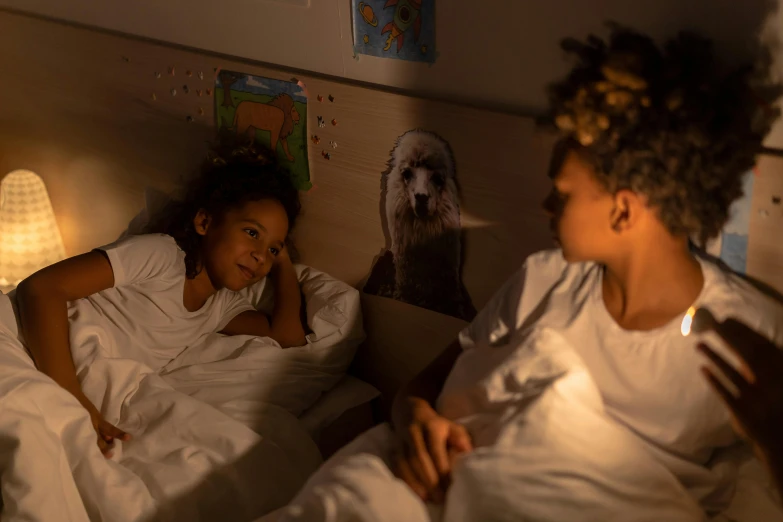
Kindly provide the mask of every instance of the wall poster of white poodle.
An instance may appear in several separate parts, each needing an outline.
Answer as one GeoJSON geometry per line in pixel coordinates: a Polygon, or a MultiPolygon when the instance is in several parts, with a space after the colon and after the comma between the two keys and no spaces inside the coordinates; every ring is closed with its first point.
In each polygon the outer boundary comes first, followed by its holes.
{"type": "Polygon", "coordinates": [[[429,130],[413,129],[399,136],[391,151],[386,170],[381,177],[381,216],[387,243],[386,247],[376,259],[363,289],[365,293],[390,298],[469,321],[477,314],[461,277],[463,235],[460,224],[460,192],[452,149],[444,139],[429,130]]]}

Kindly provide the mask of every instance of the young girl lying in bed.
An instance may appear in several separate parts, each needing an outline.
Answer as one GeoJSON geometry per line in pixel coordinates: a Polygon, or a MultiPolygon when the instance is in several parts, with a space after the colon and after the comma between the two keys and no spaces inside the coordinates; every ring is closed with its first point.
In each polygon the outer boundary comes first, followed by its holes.
{"type": "Polygon", "coordinates": [[[716,451],[737,442],[726,410],[699,374],[703,361],[680,331],[682,316],[692,305],[709,307],[716,315],[738,317],[780,342],[780,309],[739,279],[691,253],[689,239],[704,241],[717,235],[727,220],[730,204],[742,194],[742,176],[749,171],[776,114],[765,109],[748,86],[749,69],[724,76],[717,67],[709,43],[693,35],[681,35],[660,52],[650,38],[616,27],[610,40],[566,41],[563,47],[580,58],[577,66],[550,90],[552,117],[562,137],[552,164],[553,191],[544,203],[561,250],[532,255],[461,334],[435,361],[400,391],[392,411],[392,439],[376,431],[353,443],[316,475],[287,512],[285,520],[366,520],[426,520],[428,515],[400,490],[390,471],[428,505],[445,503],[445,520],[698,520],[702,508],[711,514],[725,508],[733,496],[733,477],[710,465],[716,451]],[[532,343],[520,341],[531,328],[554,330],[553,342],[570,346],[579,356],[596,387],[609,423],[586,421],[591,415],[576,406],[537,414],[507,430],[508,425],[541,381],[523,377],[559,367],[557,359],[541,359],[536,367],[521,350],[532,343]],[[482,469],[482,462],[491,464],[485,473],[463,478],[482,469]],[[462,485],[456,492],[448,485],[459,477],[462,485]],[[637,440],[645,451],[632,454],[637,440]],[[600,447],[611,437],[619,443],[600,447]],[[530,447],[514,448],[520,439],[530,447]],[[364,478],[350,479],[360,469],[364,478]],[[655,466],[643,460],[653,455],[655,466]]]}
{"type": "Polygon", "coordinates": [[[275,165],[270,152],[243,147],[209,159],[199,177],[190,184],[184,200],[170,204],[149,228],[149,234],[129,237],[86,254],[70,258],[42,270],[22,282],[15,293],[23,338],[38,368],[75,396],[90,413],[101,450],[109,457],[115,437],[127,441],[129,435],[106,421],[81,388],[79,374],[97,356],[140,361],[156,372],[183,351],[214,332],[268,336],[284,347],[304,345],[305,335],[300,318],[301,297],[297,277],[285,243],[300,211],[298,195],[287,172],[275,165]],[[274,281],[276,300],[271,318],[255,310],[238,291],[264,279],[269,273],[274,281]],[[76,367],[72,358],[71,346],[89,350],[76,367]]]}

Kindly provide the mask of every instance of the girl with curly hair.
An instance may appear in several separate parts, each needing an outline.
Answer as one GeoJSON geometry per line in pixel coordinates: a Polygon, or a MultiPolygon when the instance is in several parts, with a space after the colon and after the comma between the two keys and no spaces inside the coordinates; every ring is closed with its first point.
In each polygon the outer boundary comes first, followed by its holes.
{"type": "Polygon", "coordinates": [[[443,417],[433,407],[449,372],[457,369],[470,352],[532,322],[553,325],[572,343],[595,380],[607,413],[646,443],[708,512],[718,512],[729,504],[733,485],[708,465],[715,452],[736,442],[728,414],[700,377],[701,360],[679,330],[683,314],[692,306],[707,306],[718,315],[741,317],[768,336],[783,341],[781,309],[736,276],[691,253],[691,240],[703,243],[717,235],[727,220],[730,204],[741,196],[742,176],[752,168],[764,138],[778,114],[769,104],[781,93],[778,85],[765,81],[762,70],[747,67],[723,70],[706,39],[684,32],[659,49],[649,37],[615,25],[608,42],[591,36],[585,43],[567,39],[562,46],[579,60],[565,79],[550,86],[550,119],[562,137],[555,149],[551,169],[553,188],[544,205],[560,250],[533,254],[450,348],[399,395],[394,420],[405,451],[399,462],[400,476],[426,499],[436,494],[448,467],[443,457],[455,437],[467,448],[470,428],[443,417]]]}
{"type": "Polygon", "coordinates": [[[17,313],[22,335],[37,368],[75,396],[90,415],[102,453],[110,457],[115,439],[128,440],[130,435],[105,420],[96,404],[84,392],[77,374],[97,356],[138,361],[157,372],[185,348],[197,344],[212,332],[268,336],[284,347],[303,345],[306,337],[300,320],[301,296],[297,277],[285,243],[300,211],[299,198],[287,172],[275,164],[271,152],[253,147],[234,148],[224,144],[211,155],[199,176],[191,182],[183,200],[172,202],[147,228],[147,234],[128,237],[88,253],[59,262],[36,273],[22,282],[16,291],[17,313]],[[256,310],[239,291],[262,280],[270,273],[275,285],[276,302],[271,318],[256,310]],[[77,348],[91,352],[75,363],[71,351],[77,348]]]}
{"type": "Polygon", "coordinates": [[[730,204],[741,195],[741,177],[752,167],[777,113],[767,104],[781,92],[778,86],[757,77],[755,68],[722,69],[708,41],[691,34],[681,34],[660,49],[649,37],[614,25],[609,39],[567,40],[562,46],[579,61],[566,78],[550,87],[550,118],[560,135],[551,166],[553,190],[544,203],[560,249],[533,254],[441,356],[398,392],[390,424],[343,451],[342,464],[328,465],[294,503],[311,513],[335,503],[352,515],[361,512],[340,496],[354,488],[365,512],[403,514],[396,520],[428,520],[425,505],[445,504],[445,520],[699,520],[728,508],[734,493],[734,479],[724,466],[712,466],[715,459],[738,441],[728,412],[700,375],[703,359],[680,331],[683,315],[693,306],[705,306],[721,317],[737,316],[772,338],[783,341],[781,309],[738,277],[693,254],[690,241],[702,242],[715,236],[727,220],[730,204]],[[386,486],[386,496],[368,494],[369,476],[386,486]],[[365,467],[364,481],[350,482],[350,471],[365,467]],[[407,496],[391,473],[407,485],[407,496]],[[328,488],[329,480],[344,487],[328,488]]]}

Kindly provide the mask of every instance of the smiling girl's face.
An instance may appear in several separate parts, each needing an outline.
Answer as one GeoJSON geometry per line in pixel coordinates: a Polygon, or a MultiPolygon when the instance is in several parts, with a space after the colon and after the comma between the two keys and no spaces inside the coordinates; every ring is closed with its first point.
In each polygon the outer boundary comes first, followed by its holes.
{"type": "Polygon", "coordinates": [[[203,265],[215,289],[226,288],[236,292],[261,280],[270,272],[278,255],[282,251],[288,233],[289,225],[284,207],[277,200],[265,199],[258,201],[251,201],[236,209],[229,210],[218,220],[212,219],[202,212],[195,217],[194,224],[197,232],[203,236],[203,246],[202,255],[203,265]]]}

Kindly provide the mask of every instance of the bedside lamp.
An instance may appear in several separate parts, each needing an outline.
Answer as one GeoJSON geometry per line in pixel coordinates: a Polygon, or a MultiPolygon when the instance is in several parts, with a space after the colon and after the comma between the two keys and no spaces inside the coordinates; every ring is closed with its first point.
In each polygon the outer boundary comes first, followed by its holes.
{"type": "Polygon", "coordinates": [[[51,203],[43,180],[33,172],[26,170],[16,170],[6,175],[0,183],[0,292],[6,293],[13,289],[24,279],[33,273],[65,258],[64,248],[51,203]]]}

